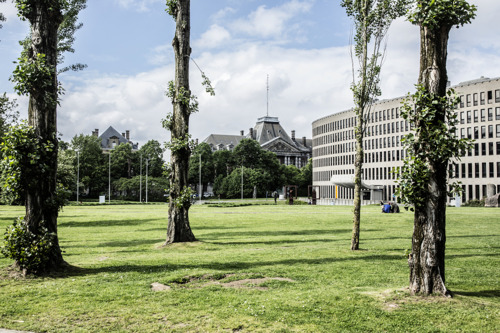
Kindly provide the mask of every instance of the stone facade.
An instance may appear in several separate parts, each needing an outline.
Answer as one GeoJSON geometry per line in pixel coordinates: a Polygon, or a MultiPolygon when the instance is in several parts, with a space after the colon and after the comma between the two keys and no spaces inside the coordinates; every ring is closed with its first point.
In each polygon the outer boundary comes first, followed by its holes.
{"type": "Polygon", "coordinates": [[[203,141],[207,143],[211,146],[213,151],[220,150],[232,150],[243,138],[250,138],[256,140],[261,146],[264,149],[275,153],[281,164],[288,165],[294,165],[300,168],[306,165],[308,161],[312,156],[312,140],[308,139],[304,137],[298,140],[295,137],[295,131],[291,131],[291,136],[289,136],[280,124],[277,117],[264,116],[258,119],[256,124],[245,136],[244,131],[240,131],[240,135],[224,135],[212,134],[203,141]]]}

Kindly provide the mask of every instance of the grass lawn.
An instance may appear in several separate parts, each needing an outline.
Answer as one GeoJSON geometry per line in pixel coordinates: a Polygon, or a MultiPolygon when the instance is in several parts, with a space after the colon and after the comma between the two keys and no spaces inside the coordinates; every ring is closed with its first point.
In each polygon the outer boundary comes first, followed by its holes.
{"type": "MultiPolygon", "coordinates": [[[[161,247],[166,235],[167,205],[130,205],[126,206],[67,206],[59,217],[59,238],[66,262],[79,268],[63,276],[20,279],[9,275],[10,260],[0,257],[0,328],[49,332],[500,332],[500,210],[481,208],[449,208],[447,228],[446,285],[454,292],[454,298],[409,296],[407,289],[409,272],[405,252],[411,247],[412,217],[410,211],[399,214],[381,214],[378,206],[362,207],[360,251],[350,252],[352,208],[339,206],[273,206],[222,207],[194,206],[190,211],[191,225],[198,242],[161,247]],[[171,290],[152,292],[151,283],[167,285],[171,290]]],[[[0,231],[23,212],[23,208],[0,206],[0,231]]]]}

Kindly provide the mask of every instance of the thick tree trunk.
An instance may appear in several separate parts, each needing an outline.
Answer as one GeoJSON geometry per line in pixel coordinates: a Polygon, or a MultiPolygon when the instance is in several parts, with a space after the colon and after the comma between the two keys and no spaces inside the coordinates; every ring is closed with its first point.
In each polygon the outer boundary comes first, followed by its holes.
{"type": "Polygon", "coordinates": [[[57,133],[57,99],[58,95],[57,70],[57,38],[58,28],[63,18],[57,4],[49,5],[45,3],[41,4],[37,1],[33,2],[34,11],[29,19],[31,26],[31,46],[30,55],[35,58],[37,54],[45,54],[46,64],[53,69],[53,76],[49,85],[45,87],[34,87],[30,94],[28,116],[28,122],[34,129],[41,144],[49,144],[53,146],[50,152],[42,153],[38,164],[48,166],[44,168],[40,168],[38,177],[32,178],[26,192],[26,213],[25,220],[30,231],[40,235],[42,224],[52,233],[56,234],[52,252],[45,268],[46,271],[55,270],[64,264],[57,236],[57,219],[59,207],[56,196],[56,181],[58,148],[57,133]]]}
{"type": "MultiPolygon", "coordinates": [[[[177,2],[176,25],[176,29],[175,36],[172,43],[174,49],[176,65],[175,68],[175,81],[176,97],[173,103],[173,124],[171,130],[172,143],[178,140],[188,140],[189,128],[189,119],[190,113],[189,106],[177,99],[181,86],[186,92],[190,92],[189,85],[189,63],[191,51],[190,42],[190,0],[180,0],[177,2]]],[[[170,177],[170,192],[168,224],[166,244],[177,242],[185,242],[196,241],[195,237],[190,228],[188,211],[190,206],[190,200],[182,195],[185,190],[188,186],[188,175],[190,152],[188,144],[179,149],[171,152],[171,163],[172,169],[170,177]]]]}
{"type": "MultiPolygon", "coordinates": [[[[425,199],[425,203],[415,207],[414,228],[412,243],[412,252],[409,259],[410,273],[410,290],[413,295],[419,293],[426,294],[438,293],[445,295],[449,294],[445,284],[445,246],[446,236],[445,232],[446,216],[446,201],[447,161],[435,161],[429,160],[430,179],[427,189],[428,195],[425,199]]],[[[421,27],[421,51],[419,84],[423,86],[429,94],[440,96],[446,96],[447,80],[446,66],[448,37],[451,26],[433,30],[426,27],[421,27]]],[[[438,110],[438,115],[436,121],[445,121],[445,110],[438,110]]]]}

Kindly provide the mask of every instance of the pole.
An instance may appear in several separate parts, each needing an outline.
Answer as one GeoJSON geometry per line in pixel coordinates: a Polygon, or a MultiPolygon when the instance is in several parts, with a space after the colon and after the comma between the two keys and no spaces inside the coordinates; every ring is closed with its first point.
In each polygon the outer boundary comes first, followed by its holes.
{"type": "Polygon", "coordinates": [[[141,204],[142,202],[142,153],[140,156],[140,190],[139,197],[141,204]]]}
{"type": "Polygon", "coordinates": [[[79,202],[79,151],[77,151],[77,205],[79,202]]]}
{"type": "Polygon", "coordinates": [[[243,200],[243,166],[242,164],[241,173],[241,200],[243,200]]]}
{"type": "Polygon", "coordinates": [[[111,153],[111,151],[110,150],[108,157],[109,155],[108,170],[108,203],[110,204],[111,189],[110,174],[111,153]]]}
{"type": "Polygon", "coordinates": [[[201,205],[202,190],[201,173],[202,168],[201,163],[201,153],[200,151],[199,160],[199,202],[201,205]]]}
{"type": "Polygon", "coordinates": [[[145,200],[147,204],[148,202],[148,165],[149,159],[146,159],[146,193],[145,200]]]}

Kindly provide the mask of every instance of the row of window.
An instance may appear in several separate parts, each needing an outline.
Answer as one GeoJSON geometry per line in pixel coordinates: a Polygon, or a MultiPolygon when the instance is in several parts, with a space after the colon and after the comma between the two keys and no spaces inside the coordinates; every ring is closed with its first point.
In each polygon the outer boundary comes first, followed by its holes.
{"type": "MultiPolygon", "coordinates": [[[[460,96],[460,107],[462,108],[466,106],[467,107],[482,105],[486,105],[486,101],[489,104],[493,103],[493,92],[491,89],[491,91],[469,94],[460,96]]],[[[495,102],[498,103],[500,102],[500,90],[495,90],[495,102]]]]}
{"type": "Polygon", "coordinates": [[[470,123],[474,122],[474,123],[490,121],[496,120],[500,120],[500,107],[495,107],[495,118],[494,120],[493,108],[474,110],[464,111],[460,112],[460,124],[470,123]]]}
{"type": "Polygon", "coordinates": [[[460,178],[464,179],[469,178],[491,178],[500,177],[500,162],[484,162],[482,163],[463,163],[459,164],[449,165],[450,172],[453,174],[453,178],[460,178]],[[496,165],[496,173],[495,170],[495,163],[496,165]]]}

